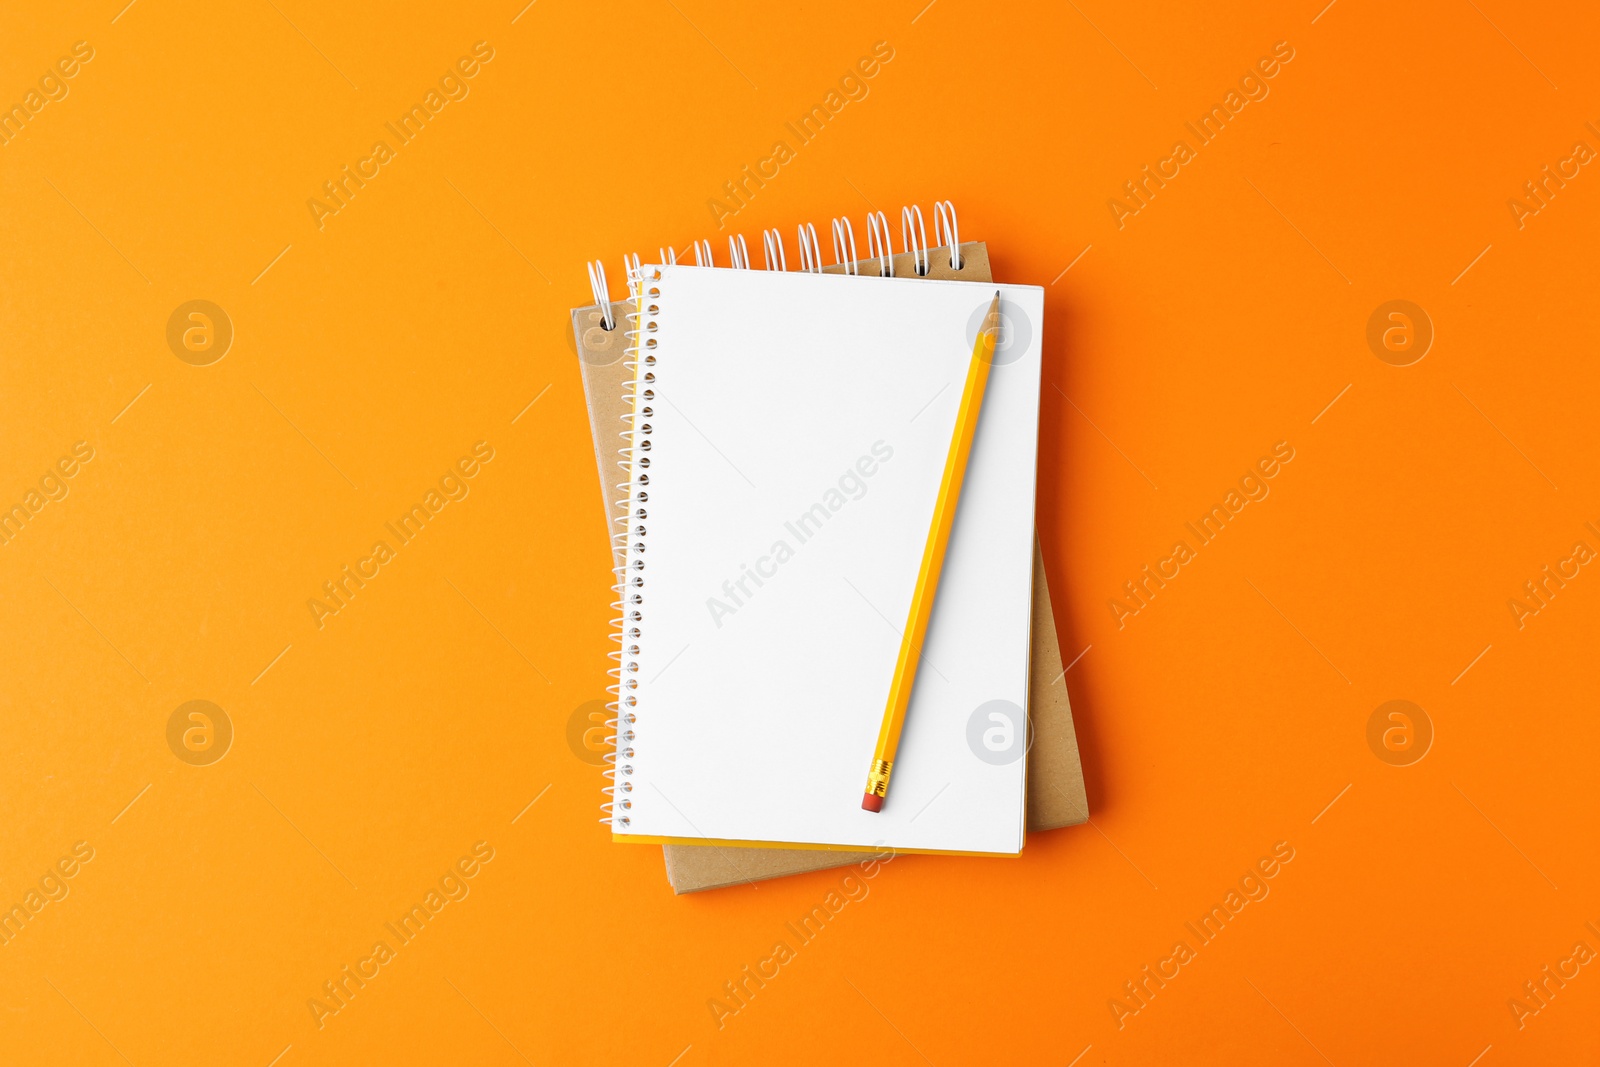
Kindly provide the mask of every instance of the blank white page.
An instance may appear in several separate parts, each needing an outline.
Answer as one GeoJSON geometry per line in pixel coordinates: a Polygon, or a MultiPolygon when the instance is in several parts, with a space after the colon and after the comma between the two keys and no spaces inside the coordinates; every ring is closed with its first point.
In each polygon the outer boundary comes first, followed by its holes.
{"type": "Polygon", "coordinates": [[[996,765],[969,743],[969,723],[981,706],[1007,701],[1025,730],[1043,293],[1038,287],[665,266],[639,325],[655,359],[636,441],[650,465],[635,469],[634,529],[627,556],[626,613],[622,678],[633,721],[622,724],[613,830],[617,836],[1011,853],[1022,846],[1025,759],[996,765]],[[860,804],[978,325],[999,287],[1010,334],[992,371],[886,805],[875,815],[860,804]]]}

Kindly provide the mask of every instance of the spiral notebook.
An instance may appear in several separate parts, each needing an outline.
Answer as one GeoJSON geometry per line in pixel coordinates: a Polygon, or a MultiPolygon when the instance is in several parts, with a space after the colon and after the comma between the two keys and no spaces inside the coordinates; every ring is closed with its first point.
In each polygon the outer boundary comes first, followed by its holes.
{"type": "Polygon", "coordinates": [[[990,763],[968,748],[971,719],[987,708],[1009,708],[1016,729],[1025,729],[1042,289],[1002,286],[1005,315],[1017,324],[994,369],[897,766],[896,800],[877,816],[858,807],[861,754],[870,750],[905,616],[974,336],[993,289],[968,283],[775,271],[729,271],[667,264],[635,271],[638,306],[627,559],[620,675],[623,686],[613,833],[621,841],[687,840],[998,853],[1018,852],[1023,832],[1023,762],[990,763]],[[729,383],[753,380],[758,404],[729,383]]]}
{"type": "MultiPolygon", "coordinates": [[[[1033,546],[1032,643],[1028,735],[1028,829],[1036,831],[1081,824],[1088,815],[1082,773],[1042,559],[1033,546]]],[[[881,215],[868,224],[870,259],[858,259],[848,220],[834,220],[835,263],[822,269],[832,273],[888,273],[903,277],[962,278],[986,281],[990,278],[987,249],[981,242],[961,243],[955,233],[954,206],[946,203],[938,208],[936,234],[949,244],[928,250],[916,208],[903,212],[901,237],[907,247],[897,255],[889,249],[888,229],[881,215]]],[[[617,398],[623,378],[624,304],[611,304],[603,272],[591,271],[596,303],[572,310],[572,321],[603,489],[609,498],[613,447],[608,443],[621,411],[617,398]]],[[[691,844],[666,845],[668,876],[676,893],[692,892],[846,864],[853,861],[852,852],[758,848],[728,848],[691,844]]],[[[785,268],[783,241],[775,230],[763,235],[763,263],[770,269],[785,268]]],[[[814,228],[800,228],[801,269],[817,270],[820,258],[814,228]]],[[[741,238],[729,238],[734,265],[751,266],[741,238]]],[[[695,260],[710,263],[710,246],[695,244],[695,260]]],[[[672,260],[672,250],[664,250],[661,259],[672,260]]],[[[619,505],[607,504],[613,516],[619,505]]]]}

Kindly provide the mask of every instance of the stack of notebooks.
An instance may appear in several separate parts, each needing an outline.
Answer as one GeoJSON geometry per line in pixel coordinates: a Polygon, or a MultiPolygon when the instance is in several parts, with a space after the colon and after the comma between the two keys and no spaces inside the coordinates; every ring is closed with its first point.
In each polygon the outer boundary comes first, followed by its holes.
{"type": "Polygon", "coordinates": [[[953,205],[938,204],[931,248],[919,208],[903,210],[899,254],[882,213],[868,218],[868,256],[858,257],[850,221],[833,220],[834,264],[825,267],[814,226],[801,226],[795,271],[778,230],[763,234],[765,269],[754,269],[743,238],[729,239],[730,267],[714,266],[709,243],[695,244],[693,267],[667,249],[653,265],[628,258],[628,300],[612,303],[599,263],[590,272],[596,303],[571,312],[614,549],[618,593],[607,822],[615,842],[663,845],[673,890],[687,893],[857,862],[863,852],[1019,855],[1027,832],[1078,824],[1089,817],[1061,659],[1034,529],[1043,303],[1040,287],[994,284],[984,244],[959,241],[953,205]],[[891,784],[874,809],[868,773],[897,678],[909,687],[891,784]],[[956,448],[981,353],[984,368],[969,450],[956,448]],[[914,607],[924,590],[932,605],[919,651],[914,607]],[[954,513],[945,539],[929,534],[947,500],[954,513]]]}

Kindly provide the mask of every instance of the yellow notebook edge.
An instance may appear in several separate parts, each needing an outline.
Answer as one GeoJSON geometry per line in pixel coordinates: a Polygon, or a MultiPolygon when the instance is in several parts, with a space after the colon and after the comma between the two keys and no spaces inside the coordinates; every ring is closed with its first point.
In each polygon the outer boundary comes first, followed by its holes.
{"type": "Polygon", "coordinates": [[[744,840],[645,835],[626,835],[613,833],[610,840],[616,844],[671,845],[688,845],[724,848],[751,848],[862,853],[871,854],[891,850],[898,855],[909,854],[1008,858],[1012,859],[1021,857],[1021,847],[1016,853],[935,849],[908,848],[896,846],[877,846],[744,840]]]}

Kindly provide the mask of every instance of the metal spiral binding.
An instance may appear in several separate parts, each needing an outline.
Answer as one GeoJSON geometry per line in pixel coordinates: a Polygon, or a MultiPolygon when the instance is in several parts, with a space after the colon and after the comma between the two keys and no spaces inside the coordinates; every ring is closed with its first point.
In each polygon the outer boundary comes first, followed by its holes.
{"type": "Polygon", "coordinates": [[[950,269],[958,271],[964,268],[960,253],[959,231],[954,205],[950,200],[935,203],[935,246],[950,245],[950,269]]]}
{"type": "Polygon", "coordinates": [[[618,698],[606,706],[614,715],[605,725],[616,732],[605,738],[611,749],[603,758],[609,766],[603,773],[613,783],[603,790],[611,799],[600,806],[614,831],[629,827],[633,765],[636,716],[639,643],[642,636],[647,528],[652,404],[655,398],[657,347],[660,303],[659,270],[646,269],[633,257],[629,258],[628,286],[635,310],[625,315],[632,328],[624,332],[629,342],[624,366],[634,373],[625,383],[623,398],[627,406],[619,464],[629,479],[616,487],[626,493],[614,540],[624,549],[621,565],[616,566],[614,640],[621,646],[607,654],[617,663],[607,672],[616,682],[606,690],[618,698]]]}
{"type": "Polygon", "coordinates": [[[602,317],[602,327],[607,331],[615,330],[616,325],[615,319],[612,312],[608,286],[602,262],[596,260],[586,264],[593,295],[602,317]]]}
{"type": "Polygon", "coordinates": [[[847,275],[855,275],[859,273],[856,248],[852,225],[847,217],[843,218],[834,218],[831,223],[833,246],[836,265],[841,265],[847,275]],[[849,254],[847,259],[844,254],[847,246],[849,254]]]}
{"type": "MultiPolygon", "coordinates": [[[[917,204],[901,208],[902,251],[912,255],[914,269],[920,277],[930,272],[932,248],[950,247],[950,269],[963,270],[957,213],[952,201],[946,200],[935,203],[935,232],[932,246],[928,240],[923,213],[917,204]]],[[[884,211],[868,212],[867,259],[877,258],[879,276],[894,277],[894,251],[892,233],[884,211]]],[[[860,274],[860,262],[852,224],[848,216],[831,219],[831,232],[835,263],[849,274],[860,274]]],[[[820,273],[824,270],[817,230],[813,224],[798,225],[799,270],[820,273]]],[[[779,228],[762,230],[763,269],[787,271],[786,249],[779,228]]],[[[591,290],[606,320],[606,329],[615,329],[604,271],[598,260],[589,266],[591,290]]],[[[745,238],[737,233],[727,236],[731,268],[753,269],[753,263],[745,238]]],[[[695,266],[715,267],[711,240],[697,240],[691,243],[695,266]]],[[[631,278],[643,265],[637,253],[624,256],[624,268],[631,278]]],[[[659,247],[658,259],[661,264],[677,265],[677,253],[672,247],[659,247]]]]}
{"type": "Polygon", "coordinates": [[[929,256],[926,231],[919,205],[902,207],[902,243],[906,251],[913,253],[914,272],[919,276],[927,276],[931,263],[929,256]]]}
{"type": "MultiPolygon", "coordinates": [[[[935,242],[930,246],[923,213],[917,204],[901,208],[902,251],[911,254],[914,272],[920,277],[930,273],[932,249],[950,247],[950,269],[959,271],[965,266],[960,250],[959,225],[955,205],[949,200],[935,202],[935,242]]],[[[879,276],[894,277],[894,255],[892,233],[884,211],[868,212],[868,259],[877,258],[879,276]]],[[[831,233],[835,264],[847,274],[860,275],[860,261],[852,223],[847,216],[831,219],[831,233]]],[[[800,271],[821,273],[825,270],[816,228],[810,223],[797,226],[800,271]]],[[[787,271],[786,252],[779,229],[762,230],[764,269],[787,271]]],[[[727,237],[732,268],[751,269],[753,264],[743,235],[734,234],[727,237]]],[[[710,241],[693,242],[696,266],[713,266],[710,241]]],[[[670,250],[662,250],[662,263],[676,263],[670,250]]]]}
{"type": "Polygon", "coordinates": [[[822,273],[820,247],[815,228],[812,224],[807,223],[797,226],[800,255],[801,270],[816,273],[822,273]]]}
{"type": "Polygon", "coordinates": [[[868,213],[868,256],[877,255],[879,259],[879,272],[881,277],[892,277],[894,268],[891,235],[884,212],[878,211],[868,213]]]}
{"type": "Polygon", "coordinates": [[[781,232],[775,228],[764,230],[762,234],[764,258],[764,270],[774,270],[773,263],[777,263],[777,270],[787,271],[786,258],[781,232]]]}

